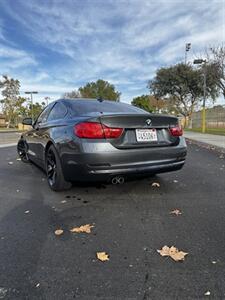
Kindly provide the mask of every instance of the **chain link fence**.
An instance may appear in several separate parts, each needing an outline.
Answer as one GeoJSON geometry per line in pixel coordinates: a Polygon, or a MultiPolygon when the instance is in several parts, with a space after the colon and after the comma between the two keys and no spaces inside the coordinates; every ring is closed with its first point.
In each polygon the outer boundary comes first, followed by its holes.
{"type": "MultiPolygon", "coordinates": [[[[206,128],[209,129],[225,129],[225,106],[215,106],[215,107],[208,109],[206,109],[206,128]]],[[[192,128],[195,129],[201,128],[202,124],[202,112],[200,111],[196,112],[194,112],[192,116],[192,128]]]]}

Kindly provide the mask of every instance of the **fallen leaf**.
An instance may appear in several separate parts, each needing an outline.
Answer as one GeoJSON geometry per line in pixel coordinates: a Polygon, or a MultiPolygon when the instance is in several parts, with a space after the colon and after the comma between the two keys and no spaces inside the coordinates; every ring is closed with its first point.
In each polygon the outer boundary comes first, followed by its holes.
{"type": "Polygon", "coordinates": [[[204,292],[206,293],[203,295],[208,296],[211,294],[210,291],[206,291],[208,292],[204,292]]]}
{"type": "Polygon", "coordinates": [[[176,209],[172,211],[171,210],[170,214],[175,214],[177,216],[182,214],[182,212],[178,209],[176,209]]]}
{"type": "Polygon", "coordinates": [[[12,165],[14,163],[10,161],[10,162],[7,163],[10,165],[12,165]]]}
{"type": "Polygon", "coordinates": [[[158,254],[159,252],[161,256],[169,256],[169,252],[170,248],[168,246],[164,246],[164,248],[163,246],[161,250],[157,250],[158,254]]]}
{"type": "Polygon", "coordinates": [[[158,254],[159,252],[161,256],[169,256],[175,261],[179,261],[184,260],[185,257],[188,253],[181,251],[179,251],[176,247],[172,246],[173,247],[164,246],[161,250],[157,250],[158,254]]]}
{"type": "Polygon", "coordinates": [[[31,211],[28,210],[23,213],[27,214],[31,211]]]}
{"type": "Polygon", "coordinates": [[[160,184],[156,182],[153,182],[152,185],[152,187],[160,187],[160,184]]]}
{"type": "Polygon", "coordinates": [[[96,254],[98,259],[102,261],[108,261],[109,259],[109,255],[105,252],[97,252],[96,254]]]}
{"type": "Polygon", "coordinates": [[[39,287],[40,285],[40,283],[38,283],[37,282],[36,287],[39,287]]]}
{"type": "Polygon", "coordinates": [[[56,236],[62,235],[64,231],[62,229],[59,229],[55,230],[55,235],[58,235],[56,236]]]}
{"type": "Polygon", "coordinates": [[[70,228],[70,232],[75,233],[91,233],[91,228],[92,228],[95,226],[88,224],[84,225],[83,225],[79,227],[75,227],[71,229],[70,228]]]}

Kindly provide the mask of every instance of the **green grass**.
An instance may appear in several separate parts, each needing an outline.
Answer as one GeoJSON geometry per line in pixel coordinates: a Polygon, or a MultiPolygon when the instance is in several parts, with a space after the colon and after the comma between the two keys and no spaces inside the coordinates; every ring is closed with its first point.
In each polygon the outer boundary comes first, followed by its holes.
{"type": "Polygon", "coordinates": [[[16,128],[12,128],[0,127],[0,131],[14,131],[18,129],[16,128]]]}
{"type": "MultiPolygon", "coordinates": [[[[221,135],[225,136],[225,128],[207,128],[205,133],[210,134],[221,135]]],[[[189,128],[185,129],[185,131],[197,132],[202,133],[202,132],[201,128],[199,128],[187,129],[189,128]]]]}

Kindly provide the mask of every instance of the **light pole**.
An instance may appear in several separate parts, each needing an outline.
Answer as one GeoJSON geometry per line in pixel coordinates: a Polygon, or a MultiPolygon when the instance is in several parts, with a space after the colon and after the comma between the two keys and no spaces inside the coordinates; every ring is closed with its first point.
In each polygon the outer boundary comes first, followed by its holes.
{"type": "Polygon", "coordinates": [[[185,65],[187,62],[187,52],[189,52],[191,48],[191,43],[186,43],[185,46],[185,65]]]}
{"type": "Polygon", "coordinates": [[[46,105],[47,106],[48,106],[48,102],[50,99],[50,97],[45,97],[46,105]]]}
{"type": "Polygon", "coordinates": [[[203,64],[203,98],[202,115],[202,133],[205,133],[206,127],[206,113],[205,109],[206,101],[206,66],[205,68],[206,64],[206,60],[200,59],[195,59],[193,63],[196,64],[201,64],[199,65],[203,64]]]}
{"type": "Polygon", "coordinates": [[[31,104],[32,118],[32,124],[34,120],[33,111],[33,94],[38,94],[38,92],[36,91],[26,91],[25,94],[29,94],[31,98],[31,104]]]}

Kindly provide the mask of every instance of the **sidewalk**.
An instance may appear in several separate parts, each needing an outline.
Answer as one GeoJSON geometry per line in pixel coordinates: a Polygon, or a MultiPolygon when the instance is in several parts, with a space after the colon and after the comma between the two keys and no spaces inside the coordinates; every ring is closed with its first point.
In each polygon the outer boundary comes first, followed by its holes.
{"type": "Polygon", "coordinates": [[[15,146],[17,143],[21,135],[21,133],[19,132],[1,132],[0,130],[0,148],[11,146],[15,146]]]}
{"type": "Polygon", "coordinates": [[[196,141],[212,145],[217,147],[224,148],[225,150],[225,136],[209,134],[196,133],[196,132],[185,131],[184,133],[184,137],[196,141]]]}

